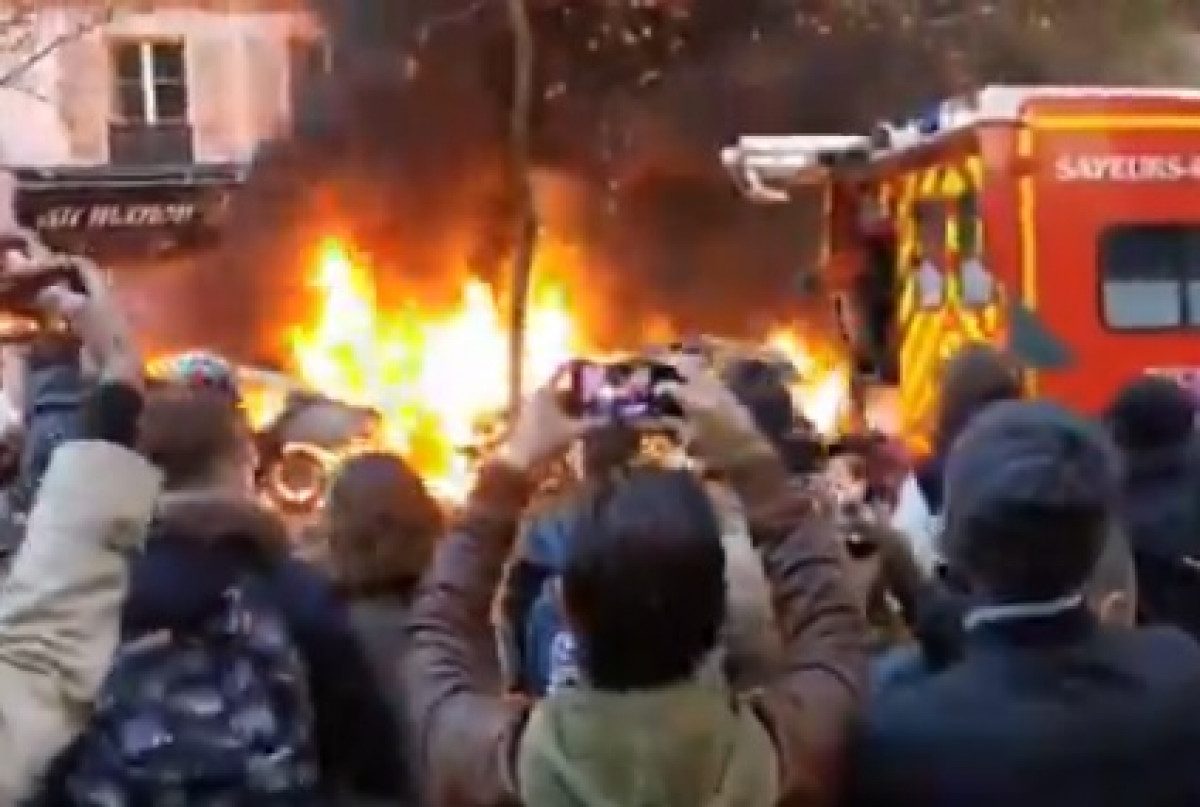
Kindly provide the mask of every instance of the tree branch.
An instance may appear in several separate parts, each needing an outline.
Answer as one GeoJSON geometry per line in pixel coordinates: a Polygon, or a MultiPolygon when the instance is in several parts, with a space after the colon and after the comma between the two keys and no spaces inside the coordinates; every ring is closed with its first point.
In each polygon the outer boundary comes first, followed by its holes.
{"type": "Polygon", "coordinates": [[[45,45],[38,49],[0,76],[0,87],[8,87],[16,80],[20,78],[39,63],[67,43],[79,39],[96,29],[106,24],[112,20],[115,12],[113,6],[106,6],[103,12],[81,23],[73,29],[54,38],[45,45]]]}

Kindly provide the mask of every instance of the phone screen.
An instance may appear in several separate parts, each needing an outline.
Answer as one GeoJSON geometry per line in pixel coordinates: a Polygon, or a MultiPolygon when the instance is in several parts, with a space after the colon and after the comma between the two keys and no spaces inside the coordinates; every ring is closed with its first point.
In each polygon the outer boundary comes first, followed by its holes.
{"type": "Polygon", "coordinates": [[[677,407],[672,407],[657,389],[660,384],[675,377],[675,373],[671,367],[643,361],[613,364],[604,364],[593,362],[578,362],[573,366],[566,398],[567,411],[573,415],[625,421],[676,415],[677,407]]]}

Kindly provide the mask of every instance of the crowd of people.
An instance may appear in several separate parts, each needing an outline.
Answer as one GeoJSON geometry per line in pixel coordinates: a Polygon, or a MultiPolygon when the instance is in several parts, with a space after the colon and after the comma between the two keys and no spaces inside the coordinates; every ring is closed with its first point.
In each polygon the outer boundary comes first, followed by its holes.
{"type": "Polygon", "coordinates": [[[1169,378],[1133,379],[1100,420],[1022,395],[1021,368],[992,346],[968,346],[946,364],[932,455],[914,462],[882,435],[823,447],[802,431],[783,379],[751,361],[719,374],[691,354],[672,357],[677,375],[663,389],[680,408],[673,451],[648,451],[638,424],[572,417],[551,385],[532,394],[462,508],[447,513],[401,456],[364,450],[344,460],[308,523],[280,516],[261,494],[262,460],[232,376],[219,360],[192,359],[164,377],[147,379],[133,339],[94,268],[84,265],[85,290],[48,288],[38,302],[73,334],[8,351],[4,392],[22,391],[4,435],[5,560],[0,615],[0,804],[81,807],[356,805],[647,807],[1130,805],[1189,807],[1200,803],[1200,621],[1200,458],[1196,400],[1169,378]]]}

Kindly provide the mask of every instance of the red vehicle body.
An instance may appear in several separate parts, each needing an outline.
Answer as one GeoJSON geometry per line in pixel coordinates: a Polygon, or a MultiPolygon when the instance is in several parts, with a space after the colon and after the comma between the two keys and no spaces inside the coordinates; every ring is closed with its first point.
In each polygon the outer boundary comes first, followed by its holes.
{"type": "Polygon", "coordinates": [[[824,288],[847,314],[846,334],[862,366],[898,386],[901,427],[918,442],[930,434],[942,362],[967,340],[991,341],[1006,345],[1025,363],[1029,390],[1089,413],[1101,412],[1121,385],[1140,373],[1155,370],[1193,376],[1200,367],[1200,92],[1190,90],[994,87],[940,107],[935,114],[901,128],[885,126],[864,138],[747,138],[723,155],[726,165],[753,198],[782,203],[804,185],[823,193],[826,205],[825,258],[820,269],[824,288]]]}

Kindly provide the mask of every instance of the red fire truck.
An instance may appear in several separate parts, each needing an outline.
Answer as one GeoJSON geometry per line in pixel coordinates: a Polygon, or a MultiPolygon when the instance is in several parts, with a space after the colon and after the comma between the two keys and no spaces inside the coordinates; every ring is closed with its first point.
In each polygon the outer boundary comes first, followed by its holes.
{"type": "Polygon", "coordinates": [[[745,137],[722,153],[723,163],[750,199],[767,204],[821,198],[825,211],[819,287],[831,298],[861,370],[898,389],[900,427],[918,442],[929,433],[942,361],[968,339],[1003,343],[1024,361],[1029,390],[1091,413],[1101,410],[1119,386],[1140,372],[1161,371],[1195,380],[1200,364],[1200,91],[1160,89],[989,87],[901,125],[882,124],[866,136],[745,137]]]}

